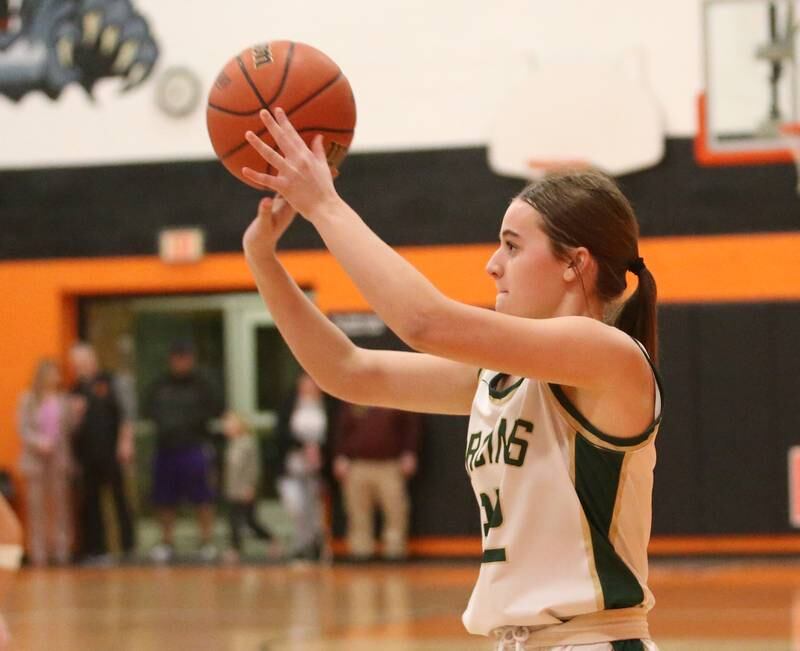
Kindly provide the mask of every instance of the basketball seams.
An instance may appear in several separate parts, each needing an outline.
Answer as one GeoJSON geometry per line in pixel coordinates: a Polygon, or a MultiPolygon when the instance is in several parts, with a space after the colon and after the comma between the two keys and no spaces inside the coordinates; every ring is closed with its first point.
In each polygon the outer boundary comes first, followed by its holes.
{"type": "MultiPolygon", "coordinates": [[[[249,146],[249,142],[246,140],[244,140],[238,144],[230,150],[219,156],[220,160],[224,160],[230,156],[233,155],[244,148],[244,147],[249,146]]],[[[267,130],[265,126],[257,131],[253,131],[254,135],[261,137],[267,130]]]]}
{"type": "Polygon", "coordinates": [[[275,93],[265,105],[265,107],[272,113],[270,106],[281,94],[285,86],[294,52],[295,42],[290,42],[284,63],[284,67],[277,91],[275,93]]]}
{"type": "Polygon", "coordinates": [[[317,90],[313,92],[304,99],[300,101],[300,103],[291,108],[286,110],[287,117],[291,116],[291,114],[299,110],[335,84],[343,76],[341,70],[339,70],[334,78],[324,84],[317,90]]]}
{"type": "MultiPolygon", "coordinates": [[[[316,127],[312,126],[303,128],[297,130],[298,134],[301,134],[310,131],[314,131],[337,134],[343,134],[345,135],[354,133],[354,129],[341,129],[322,127],[316,127]]],[[[219,156],[220,159],[223,160],[236,153],[250,144],[245,140],[230,150],[219,156]]],[[[254,131],[255,135],[260,136],[266,132],[267,128],[264,128],[254,131]]]]}
{"type": "Polygon", "coordinates": [[[231,110],[208,102],[207,107],[216,111],[222,113],[239,117],[249,117],[254,116],[259,114],[262,109],[262,106],[253,111],[244,112],[231,110]]]}
{"type": "Polygon", "coordinates": [[[262,106],[262,108],[268,109],[268,105],[263,98],[254,82],[250,76],[245,64],[242,60],[241,56],[237,56],[236,59],[238,65],[247,83],[262,106]]]}

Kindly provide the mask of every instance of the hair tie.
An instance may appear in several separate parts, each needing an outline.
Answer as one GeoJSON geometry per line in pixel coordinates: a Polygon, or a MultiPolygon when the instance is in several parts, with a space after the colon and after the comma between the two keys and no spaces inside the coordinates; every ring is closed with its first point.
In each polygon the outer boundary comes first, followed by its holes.
{"type": "Polygon", "coordinates": [[[645,263],[643,257],[638,257],[628,264],[628,270],[634,274],[638,276],[645,267],[645,263]]]}

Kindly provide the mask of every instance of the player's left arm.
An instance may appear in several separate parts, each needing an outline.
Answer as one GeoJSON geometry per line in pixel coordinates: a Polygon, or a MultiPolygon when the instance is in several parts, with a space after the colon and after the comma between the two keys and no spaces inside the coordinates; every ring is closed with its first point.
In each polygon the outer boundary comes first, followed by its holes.
{"type": "Polygon", "coordinates": [[[531,319],[507,315],[457,302],[445,296],[415,268],[376,235],[336,193],[320,139],[309,150],[281,110],[276,110],[276,119],[263,110],[261,117],[283,154],[278,154],[252,133],[247,134],[248,142],[278,171],[277,175],[268,175],[245,168],[244,173],[249,179],[281,194],[316,227],[331,252],[342,265],[369,303],[395,333],[414,349],[480,368],[489,368],[520,376],[602,391],[631,377],[636,381],[649,371],[638,348],[626,333],[590,318],[573,316],[545,319],[531,319]]]}

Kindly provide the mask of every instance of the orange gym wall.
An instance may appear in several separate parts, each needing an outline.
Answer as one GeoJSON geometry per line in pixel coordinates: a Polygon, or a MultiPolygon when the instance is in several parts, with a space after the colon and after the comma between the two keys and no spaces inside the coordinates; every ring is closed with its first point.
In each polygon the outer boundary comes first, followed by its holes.
{"type": "MultiPolygon", "coordinates": [[[[85,296],[182,293],[247,290],[255,288],[241,254],[208,255],[201,263],[184,266],[168,266],[154,256],[0,262],[4,333],[0,340],[0,357],[3,361],[0,392],[0,466],[15,470],[19,447],[15,424],[15,407],[18,395],[29,381],[34,364],[43,355],[62,359],[77,335],[77,297],[85,296]]],[[[652,238],[641,241],[641,252],[657,279],[661,303],[800,301],[800,233],[771,234],[652,238]]],[[[450,297],[473,304],[492,305],[494,295],[493,284],[483,270],[494,244],[464,246],[408,247],[399,251],[450,297]]],[[[368,306],[332,258],[326,251],[297,251],[282,253],[282,260],[300,285],[314,289],[318,305],[325,312],[367,310],[368,306]]],[[[710,547],[708,537],[664,537],[652,540],[652,554],[709,553],[783,553],[800,545],[800,536],[776,536],[722,537],[710,547]]],[[[413,552],[429,556],[476,552],[478,539],[416,539],[411,542],[413,552]]]]}
{"type": "MultiPolygon", "coordinates": [[[[19,446],[15,423],[15,404],[20,391],[26,386],[37,358],[47,355],[63,359],[65,352],[76,336],[76,300],[78,296],[247,290],[254,286],[241,254],[215,254],[194,265],[170,266],[151,256],[134,257],[0,262],[0,285],[3,289],[3,335],[0,339],[0,358],[4,362],[0,377],[0,466],[15,469],[19,446]]],[[[654,238],[643,240],[640,250],[658,280],[660,301],[673,303],[800,300],[800,232],[758,235],[654,238]]],[[[493,303],[493,284],[483,270],[494,244],[464,246],[408,247],[400,251],[445,293],[458,300],[487,306],[493,303]]],[[[329,254],[324,251],[283,252],[282,259],[299,284],[314,289],[317,302],[324,312],[362,310],[369,308],[329,254]]]]}

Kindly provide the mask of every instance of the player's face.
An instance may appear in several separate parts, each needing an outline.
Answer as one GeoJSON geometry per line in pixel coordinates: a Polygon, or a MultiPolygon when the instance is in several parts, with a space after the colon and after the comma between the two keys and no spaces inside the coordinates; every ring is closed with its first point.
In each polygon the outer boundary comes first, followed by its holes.
{"type": "Polygon", "coordinates": [[[500,245],[487,264],[487,271],[494,280],[497,288],[495,307],[497,311],[513,315],[534,318],[545,318],[557,315],[565,293],[564,273],[567,263],[553,255],[549,239],[541,229],[542,218],[537,211],[524,201],[514,200],[505,213],[500,232],[500,245]]]}

